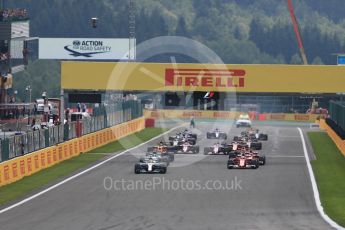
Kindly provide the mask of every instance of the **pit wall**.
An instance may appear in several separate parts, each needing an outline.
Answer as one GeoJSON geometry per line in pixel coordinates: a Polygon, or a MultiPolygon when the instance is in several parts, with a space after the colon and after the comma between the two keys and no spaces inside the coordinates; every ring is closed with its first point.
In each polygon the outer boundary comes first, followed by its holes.
{"type": "Polygon", "coordinates": [[[124,123],[99,131],[76,138],[51,147],[46,148],[29,154],[6,161],[0,164],[0,187],[4,185],[12,183],[21,179],[26,176],[28,176],[68,159],[102,146],[139,131],[143,130],[145,127],[145,119],[141,117],[128,122],[124,123]]]}
{"type": "Polygon", "coordinates": [[[329,127],[324,119],[321,119],[319,123],[320,124],[320,128],[326,131],[328,135],[333,141],[336,145],[342,154],[345,156],[345,140],[342,140],[331,127],[329,127]]]}
{"type": "MultiPolygon", "coordinates": [[[[195,110],[144,110],[144,115],[146,118],[163,119],[172,119],[176,118],[183,119],[189,118],[193,116],[197,119],[198,118],[224,119],[234,119],[238,118],[240,114],[244,114],[241,112],[217,111],[195,110]]],[[[315,122],[319,115],[315,114],[295,114],[271,113],[273,114],[267,113],[260,114],[258,113],[248,113],[252,120],[267,121],[287,121],[310,122],[315,122]]]]}

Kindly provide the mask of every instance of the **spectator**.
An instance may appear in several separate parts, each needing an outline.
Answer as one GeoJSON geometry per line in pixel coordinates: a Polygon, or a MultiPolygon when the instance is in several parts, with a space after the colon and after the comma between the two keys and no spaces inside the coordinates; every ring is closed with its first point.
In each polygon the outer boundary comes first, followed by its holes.
{"type": "Polygon", "coordinates": [[[28,62],[29,52],[27,48],[24,48],[22,52],[23,54],[23,62],[26,67],[28,64],[28,62]]]}
{"type": "Polygon", "coordinates": [[[18,107],[16,107],[15,111],[15,115],[16,119],[19,119],[20,113],[18,107]]]}
{"type": "Polygon", "coordinates": [[[68,107],[65,112],[65,123],[68,123],[69,122],[69,118],[70,110],[68,107]]]}
{"type": "Polygon", "coordinates": [[[23,119],[25,117],[26,111],[25,106],[23,106],[22,113],[23,119]]]}
{"type": "Polygon", "coordinates": [[[36,122],[36,120],[37,119],[33,118],[31,123],[31,127],[35,126],[36,122]]]}
{"type": "Polygon", "coordinates": [[[82,112],[86,112],[87,108],[85,103],[83,103],[82,106],[82,112]]]}
{"type": "Polygon", "coordinates": [[[33,112],[35,117],[38,111],[36,110],[38,110],[37,105],[37,103],[34,103],[34,105],[33,112]]]}
{"type": "Polygon", "coordinates": [[[195,128],[195,123],[194,116],[192,116],[190,120],[190,128],[195,128]]]}
{"type": "Polygon", "coordinates": [[[28,19],[28,17],[27,10],[25,9],[15,8],[17,9],[5,9],[1,11],[0,12],[0,21],[11,21],[24,20],[28,19]]]}
{"type": "Polygon", "coordinates": [[[81,104],[79,103],[77,103],[77,112],[80,112],[81,110],[81,104]]]}

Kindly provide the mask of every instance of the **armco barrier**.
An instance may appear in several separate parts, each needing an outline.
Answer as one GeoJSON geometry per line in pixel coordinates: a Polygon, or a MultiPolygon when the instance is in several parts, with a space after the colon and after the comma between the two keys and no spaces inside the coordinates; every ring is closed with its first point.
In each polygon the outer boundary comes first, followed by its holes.
{"type": "Polygon", "coordinates": [[[58,144],[54,146],[42,149],[23,156],[19,157],[0,163],[0,186],[2,186],[19,180],[26,176],[28,176],[43,169],[50,167],[65,160],[96,148],[136,132],[143,130],[145,127],[145,120],[143,116],[134,120],[99,131],[92,133],[58,144]]]}
{"type": "MultiPolygon", "coordinates": [[[[143,115],[147,118],[161,119],[188,118],[192,117],[199,118],[227,119],[234,119],[238,118],[240,114],[243,114],[243,112],[221,111],[199,110],[145,110],[143,115]]],[[[262,121],[266,120],[277,121],[293,121],[310,122],[314,122],[318,118],[318,114],[282,114],[284,113],[279,114],[275,113],[270,114],[266,113],[264,114],[250,114],[253,119],[262,121]]]]}
{"type": "Polygon", "coordinates": [[[320,128],[326,131],[329,136],[333,141],[344,156],[345,156],[345,140],[342,140],[331,127],[330,128],[324,119],[321,119],[319,125],[320,123],[320,128]]]}

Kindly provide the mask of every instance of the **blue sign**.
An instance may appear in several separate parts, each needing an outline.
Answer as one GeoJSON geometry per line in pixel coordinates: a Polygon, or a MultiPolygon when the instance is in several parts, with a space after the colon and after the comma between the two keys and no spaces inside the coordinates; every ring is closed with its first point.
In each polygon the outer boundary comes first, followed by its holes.
{"type": "Polygon", "coordinates": [[[345,56],[337,56],[337,64],[340,65],[345,65],[345,56]]]}

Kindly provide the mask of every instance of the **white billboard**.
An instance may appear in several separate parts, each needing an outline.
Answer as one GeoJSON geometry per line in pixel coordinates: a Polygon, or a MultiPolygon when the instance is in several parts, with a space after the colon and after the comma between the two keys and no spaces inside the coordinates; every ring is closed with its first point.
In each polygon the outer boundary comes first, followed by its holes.
{"type": "Polygon", "coordinates": [[[39,59],[52,59],[75,60],[135,60],[135,40],[126,38],[107,39],[95,38],[39,38],[39,59]]]}

